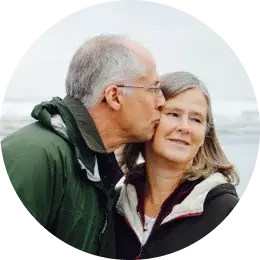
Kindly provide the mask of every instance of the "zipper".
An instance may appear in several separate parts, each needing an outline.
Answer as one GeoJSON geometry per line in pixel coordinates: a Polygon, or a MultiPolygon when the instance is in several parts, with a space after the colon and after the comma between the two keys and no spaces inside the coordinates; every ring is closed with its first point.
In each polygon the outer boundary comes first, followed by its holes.
{"type": "MultiPolygon", "coordinates": [[[[151,236],[161,227],[163,227],[168,224],[179,220],[195,216],[201,215],[203,213],[195,213],[193,214],[189,214],[180,216],[174,219],[160,225],[156,227],[154,226],[145,244],[146,245],[142,245],[140,241],[139,240],[139,238],[134,230],[132,226],[128,220],[127,217],[122,214],[126,222],[136,236],[137,240],[139,241],[141,245],[139,252],[135,259],[140,259],[141,255],[143,251],[143,249],[148,243],[151,239],[151,236]]],[[[140,212],[137,212],[140,218],[141,220],[141,216],[140,212]]]]}
{"type": "MultiPolygon", "coordinates": [[[[136,257],[135,259],[140,259],[141,253],[142,255],[143,247],[143,246],[139,240],[139,238],[134,230],[132,226],[128,220],[126,216],[122,215],[126,222],[126,223],[130,228],[135,235],[137,239],[137,240],[140,244],[141,245],[139,253],[136,257]]],[[[138,211],[138,215],[140,216],[140,214],[138,211]]]]}
{"type": "Polygon", "coordinates": [[[107,227],[108,219],[108,214],[109,213],[105,212],[105,219],[103,227],[99,235],[99,241],[101,244],[101,240],[104,233],[107,227]]]}
{"type": "Polygon", "coordinates": [[[172,224],[172,223],[181,219],[182,219],[198,216],[202,215],[202,213],[200,212],[198,213],[194,213],[190,214],[182,215],[169,221],[159,225],[160,226],[154,226],[146,242],[146,245],[149,240],[150,240],[152,235],[155,235],[153,234],[162,227],[163,227],[168,224],[172,224]]]}
{"type": "Polygon", "coordinates": [[[104,234],[106,230],[108,222],[108,214],[106,210],[105,213],[105,218],[103,226],[100,233],[99,234],[99,242],[101,242],[102,237],[104,234]]]}
{"type": "MultiPolygon", "coordinates": [[[[143,251],[144,245],[141,244],[141,246],[139,252],[139,253],[136,257],[136,259],[140,259],[141,255],[143,251]]],[[[137,212],[139,217],[141,221],[142,222],[142,218],[140,212],[137,212]]],[[[142,225],[143,231],[145,231],[146,230],[144,224],[143,226],[143,222],[142,225]]]]}
{"type": "Polygon", "coordinates": [[[108,219],[108,215],[106,211],[105,214],[105,222],[103,226],[103,228],[101,232],[101,234],[103,234],[107,226],[108,219]]]}
{"type": "Polygon", "coordinates": [[[136,256],[136,259],[140,259],[143,249],[143,246],[141,246],[138,256],[136,256]]]}
{"type": "Polygon", "coordinates": [[[135,231],[128,220],[125,216],[123,216],[127,224],[135,235],[139,243],[141,244],[141,241],[140,243],[139,238],[135,231]]]}

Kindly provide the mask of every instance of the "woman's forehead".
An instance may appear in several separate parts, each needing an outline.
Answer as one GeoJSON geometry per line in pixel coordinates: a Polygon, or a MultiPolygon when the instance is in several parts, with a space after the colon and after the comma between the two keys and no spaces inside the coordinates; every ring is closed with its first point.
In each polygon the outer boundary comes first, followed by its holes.
{"type": "Polygon", "coordinates": [[[198,89],[189,89],[191,90],[184,91],[166,101],[164,108],[164,111],[176,109],[175,110],[186,110],[203,113],[201,112],[205,111],[207,111],[208,105],[206,98],[202,91],[198,89]]]}

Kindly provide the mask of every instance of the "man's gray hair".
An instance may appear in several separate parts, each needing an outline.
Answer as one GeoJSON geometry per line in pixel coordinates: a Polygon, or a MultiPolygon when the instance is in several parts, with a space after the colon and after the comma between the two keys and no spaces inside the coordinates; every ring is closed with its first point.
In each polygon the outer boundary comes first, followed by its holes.
{"type": "MultiPolygon", "coordinates": [[[[90,108],[94,106],[102,95],[104,89],[111,84],[126,84],[130,81],[134,81],[140,77],[145,75],[145,67],[140,59],[128,46],[132,43],[130,39],[120,35],[99,35],[87,41],[78,49],[73,57],[68,70],[66,81],[66,89],[67,95],[80,100],[86,108],[90,108]]],[[[122,90],[127,94],[128,92],[127,88],[122,90]]]]}

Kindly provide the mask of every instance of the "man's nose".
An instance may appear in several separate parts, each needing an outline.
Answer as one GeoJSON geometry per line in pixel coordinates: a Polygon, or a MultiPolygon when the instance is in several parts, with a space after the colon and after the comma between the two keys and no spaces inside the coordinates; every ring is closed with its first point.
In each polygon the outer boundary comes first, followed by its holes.
{"type": "Polygon", "coordinates": [[[155,109],[161,111],[162,110],[164,106],[166,101],[165,102],[165,98],[163,94],[161,92],[161,95],[157,97],[155,109]]]}

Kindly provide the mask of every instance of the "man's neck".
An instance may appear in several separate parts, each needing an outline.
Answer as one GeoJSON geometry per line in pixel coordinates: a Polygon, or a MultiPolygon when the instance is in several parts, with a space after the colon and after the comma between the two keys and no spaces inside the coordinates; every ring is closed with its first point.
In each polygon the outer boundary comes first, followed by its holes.
{"type": "Polygon", "coordinates": [[[120,129],[119,125],[118,125],[114,115],[109,114],[105,109],[90,109],[88,110],[96,126],[101,137],[107,152],[113,152],[119,148],[124,144],[128,142],[127,138],[125,137],[120,129]]]}

